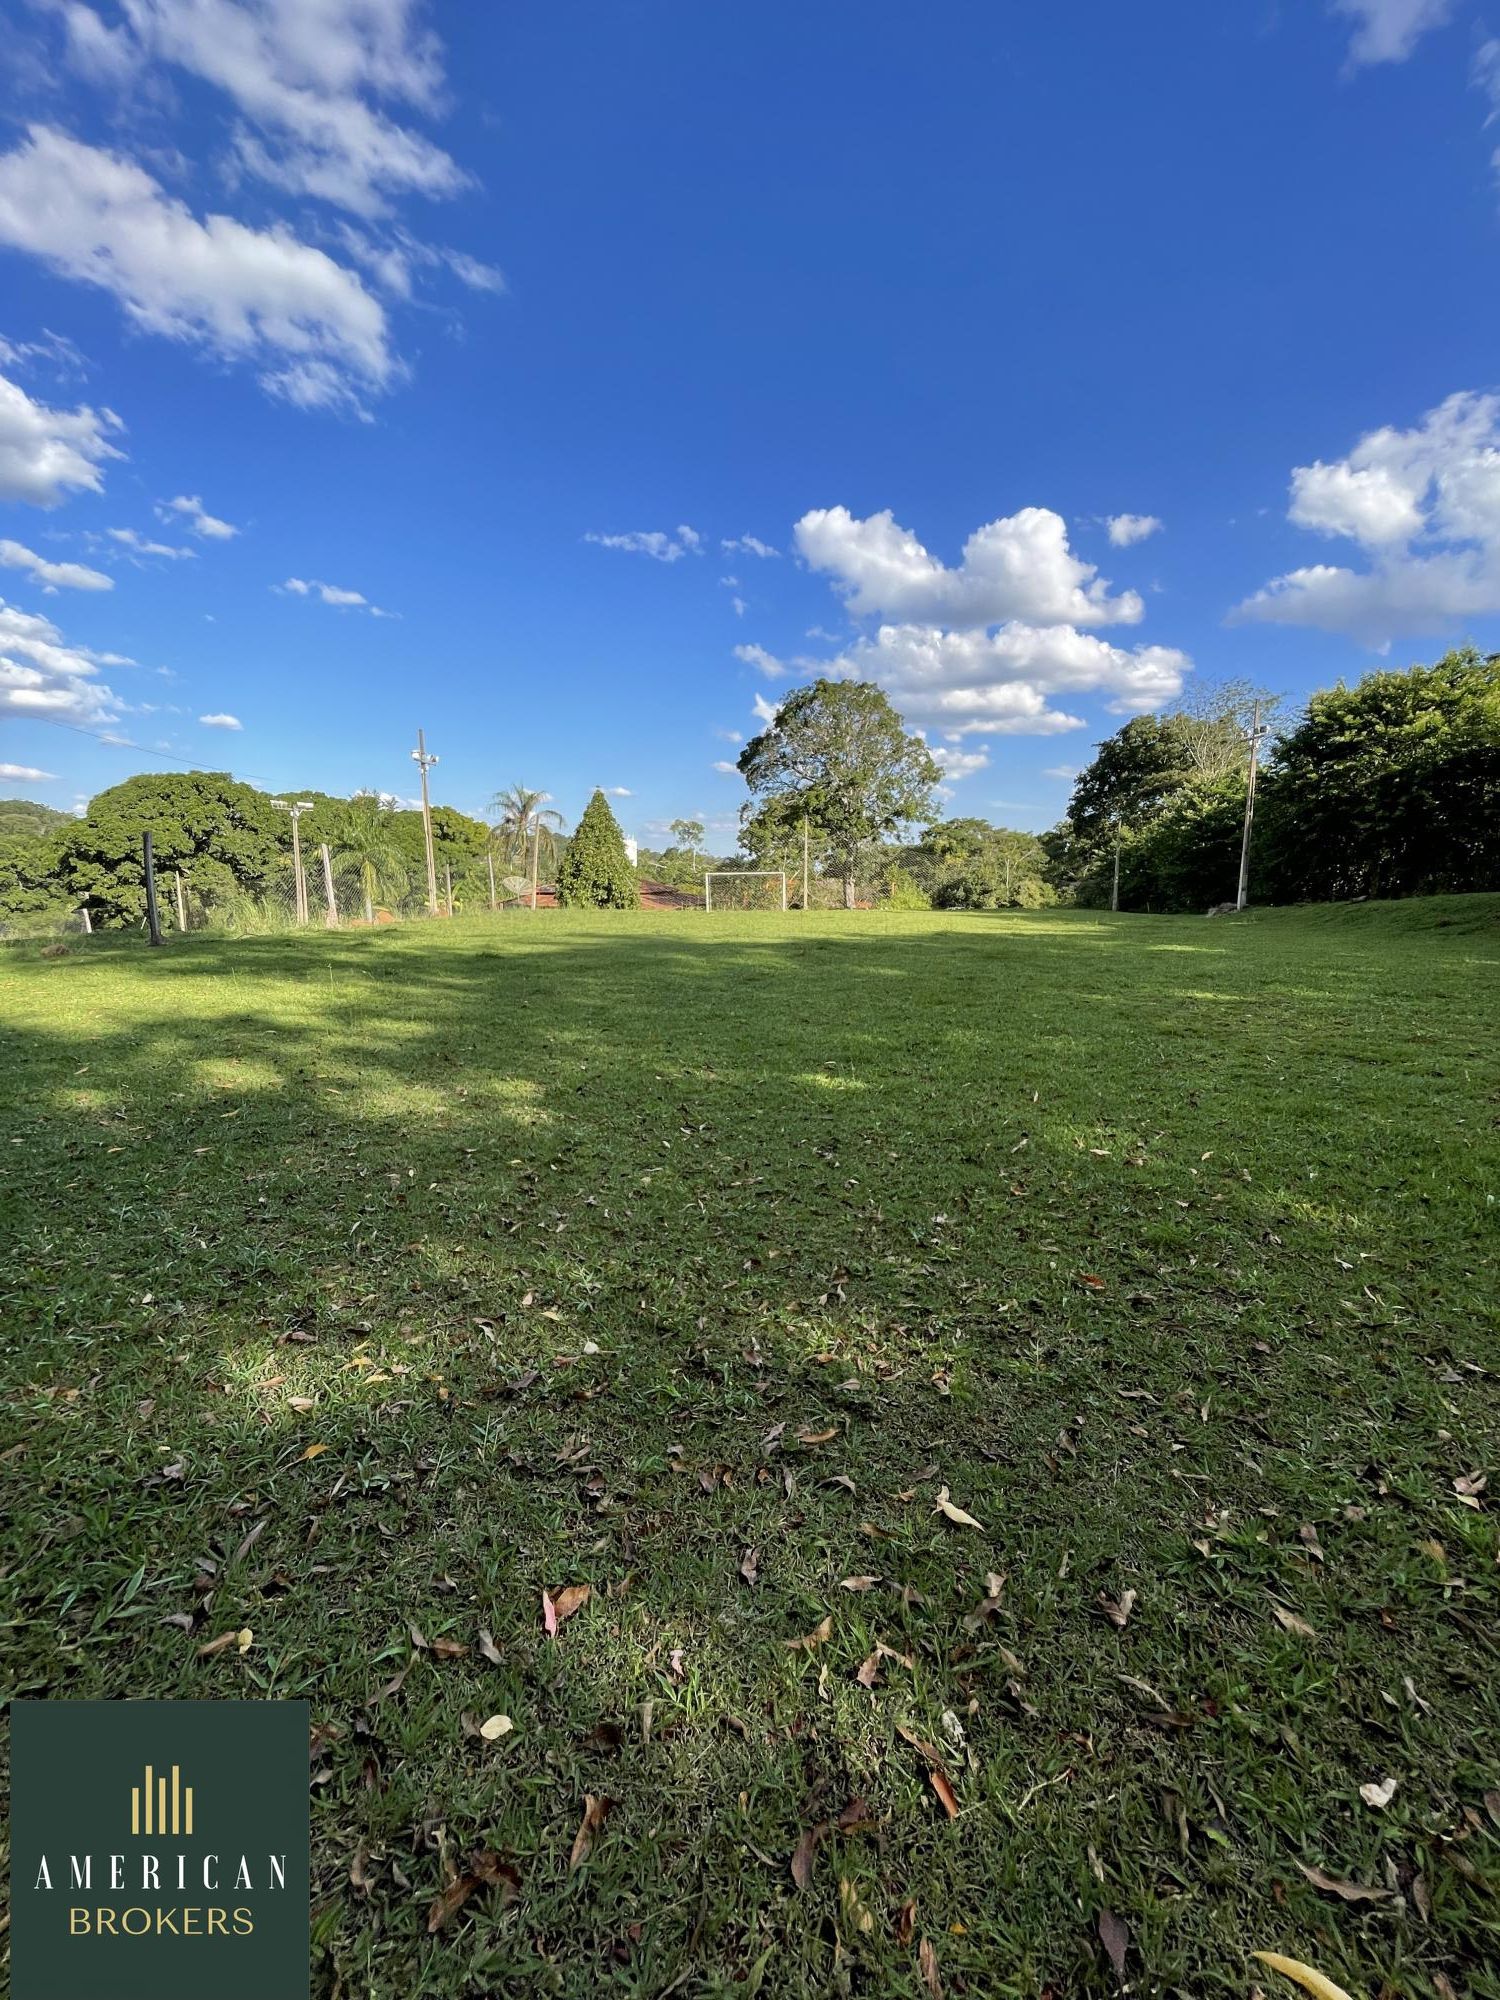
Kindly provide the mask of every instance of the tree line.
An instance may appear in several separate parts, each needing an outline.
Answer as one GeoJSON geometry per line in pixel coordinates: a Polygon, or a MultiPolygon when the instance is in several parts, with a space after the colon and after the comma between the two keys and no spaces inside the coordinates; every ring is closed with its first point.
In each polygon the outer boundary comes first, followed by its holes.
{"type": "MultiPolygon", "coordinates": [[[[1239,867],[1253,718],[1269,724],[1251,854],[1251,899],[1270,903],[1500,888],[1500,657],[1464,647],[1428,666],[1378,671],[1313,696],[1300,716],[1285,720],[1274,700],[1238,683],[1207,689],[1175,711],[1133,718],[1101,743],[1076,780],[1065,818],[1040,837],[973,817],[938,818],[940,771],[921,735],[909,732],[883,692],[869,683],[821,680],[794,691],[738,758],[748,788],[736,857],[706,854],[702,821],[674,821],[672,847],[641,857],[652,875],[696,889],[705,866],[785,869],[799,901],[805,864],[814,901],[882,899],[902,908],[991,909],[1065,903],[1167,912],[1203,909],[1232,898],[1239,867]]],[[[287,815],[278,800],[221,772],[138,775],[100,794],[78,820],[27,801],[0,801],[0,924],[13,931],[86,909],[100,927],[138,924],[146,905],[140,834],[151,829],[158,868],[181,877],[199,920],[244,926],[287,893],[291,878],[287,815]]],[[[514,786],[496,798],[494,825],[439,804],[430,812],[438,879],[459,907],[499,901],[535,901],[545,866],[560,902],[577,906],[635,908],[639,881],[607,799],[597,789],[570,837],[540,791],[514,786]]],[[[300,792],[303,853],[325,844],[355,888],[364,919],[426,906],[423,815],[367,792],[345,799],[300,792]]]]}

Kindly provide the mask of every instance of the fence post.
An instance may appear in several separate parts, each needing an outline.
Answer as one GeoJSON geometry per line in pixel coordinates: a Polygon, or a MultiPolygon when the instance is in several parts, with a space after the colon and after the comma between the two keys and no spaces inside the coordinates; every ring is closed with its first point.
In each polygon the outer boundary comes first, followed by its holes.
{"type": "Polygon", "coordinates": [[[320,846],[326,903],[326,922],[328,927],[338,927],[339,921],[331,865],[330,849],[327,842],[321,842],[320,846]]]}
{"type": "Polygon", "coordinates": [[[93,930],[89,908],[86,903],[80,906],[79,913],[82,919],[84,934],[91,935],[93,930]]]}
{"type": "Polygon", "coordinates": [[[450,919],[453,915],[453,903],[451,869],[451,865],[445,864],[444,872],[445,878],[446,906],[446,913],[450,919]]]}
{"type": "Polygon", "coordinates": [[[174,871],[175,895],[179,927],[180,932],[186,933],[188,927],[183,880],[180,869],[174,871]]]}
{"type": "Polygon", "coordinates": [[[143,860],[147,907],[149,941],[152,946],[160,946],[163,942],[159,920],[153,851],[152,834],[146,829],[143,833],[143,860]]]}
{"type": "Polygon", "coordinates": [[[493,854],[487,856],[489,891],[489,907],[492,912],[496,909],[497,905],[496,889],[493,854]]]}

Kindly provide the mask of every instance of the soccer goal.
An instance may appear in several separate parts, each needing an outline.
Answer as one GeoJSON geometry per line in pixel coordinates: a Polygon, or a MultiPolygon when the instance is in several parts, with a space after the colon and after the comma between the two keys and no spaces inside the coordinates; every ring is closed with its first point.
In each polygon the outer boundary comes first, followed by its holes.
{"type": "Polygon", "coordinates": [[[714,871],[704,875],[705,910],[710,911],[716,908],[731,910],[762,909],[787,909],[787,877],[785,871],[714,871]]]}

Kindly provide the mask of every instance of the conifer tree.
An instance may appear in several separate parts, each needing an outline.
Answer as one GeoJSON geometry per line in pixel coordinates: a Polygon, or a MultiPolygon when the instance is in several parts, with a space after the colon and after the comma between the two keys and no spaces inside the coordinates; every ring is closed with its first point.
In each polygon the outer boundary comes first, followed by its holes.
{"type": "Polygon", "coordinates": [[[595,790],[569,843],[568,850],[557,871],[557,901],[563,906],[628,909],[638,907],[636,873],[629,861],[620,828],[601,790],[595,790]]]}

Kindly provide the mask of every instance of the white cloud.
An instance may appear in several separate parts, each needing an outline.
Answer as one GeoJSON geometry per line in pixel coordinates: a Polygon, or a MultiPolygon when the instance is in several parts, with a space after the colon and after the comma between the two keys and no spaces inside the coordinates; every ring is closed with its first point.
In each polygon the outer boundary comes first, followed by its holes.
{"type": "MultiPolygon", "coordinates": [[[[101,460],[123,456],[108,439],[122,428],[119,418],[107,409],[96,411],[84,405],[70,412],[54,409],[32,399],[17,383],[0,375],[0,500],[21,501],[48,508],[59,503],[69,490],[102,491],[101,460]]],[[[9,356],[21,352],[6,345],[9,356]]]]}
{"type": "Polygon", "coordinates": [[[1050,509],[1030,507],[982,526],[966,540],[959,568],[946,568],[886,510],[861,521],[841,506],[807,512],[795,526],[798,549],[811,568],[828,573],[854,614],[878,614],[957,627],[980,627],[1015,619],[1040,625],[1138,622],[1144,613],[1140,597],[1129,590],[1112,599],[1096,568],[1071,553],[1065,521],[1050,509]]]}
{"type": "Polygon", "coordinates": [[[731,598],[731,606],[737,618],[743,618],[747,612],[748,606],[746,600],[736,595],[731,598]]]}
{"type": "Polygon", "coordinates": [[[988,750],[967,751],[947,745],[928,745],[929,753],[938,765],[946,781],[956,782],[988,767],[990,760],[988,750]]]}
{"type": "Polygon", "coordinates": [[[722,551],[728,553],[742,552],[764,559],[779,557],[780,551],[750,533],[739,537],[722,539],[720,545],[722,551]]]}
{"type": "Polygon", "coordinates": [[[712,733],[720,740],[736,744],[744,742],[744,733],[740,731],[724,727],[716,727],[712,733]]]}
{"type": "Polygon", "coordinates": [[[779,713],[779,705],[772,703],[758,692],[754,697],[752,705],[752,712],[757,720],[764,725],[768,725],[776,720],[779,713]]]}
{"type": "Polygon", "coordinates": [[[618,533],[587,532],[582,538],[584,542],[619,551],[643,554],[655,560],[670,564],[690,553],[701,553],[701,536],[689,526],[680,525],[673,534],[662,531],[633,531],[618,533]]]}
{"type": "Polygon", "coordinates": [[[138,531],[128,528],[110,528],[105,531],[110,538],[138,555],[145,555],[174,560],[196,559],[196,551],[180,546],[168,545],[145,538],[138,531]]]}
{"type": "Polygon", "coordinates": [[[1500,396],[1459,392],[1428,413],[1410,431],[1384,427],[1367,434],[1344,459],[1293,469],[1289,519],[1315,532],[1352,541],[1369,559],[1362,570],[1320,562],[1274,578],[1236,609],[1235,618],[1305,626],[1345,634],[1382,649],[1398,636],[1431,635],[1451,630],[1470,619],[1500,613],[1500,396]]]}
{"type": "Polygon", "coordinates": [[[727,775],[738,775],[738,765],[730,760],[715,760],[712,765],[712,769],[717,773],[727,775]]]}
{"type": "Polygon", "coordinates": [[[1452,12],[1452,0],[1332,0],[1333,12],[1354,22],[1349,53],[1353,64],[1364,65],[1404,61],[1423,34],[1448,22],[1452,12]]]}
{"type": "Polygon", "coordinates": [[[315,596],[324,604],[332,607],[362,609],[372,617],[389,618],[399,616],[369,602],[362,592],[317,580],[288,577],[283,584],[270,586],[275,591],[304,597],[315,596]]]}
{"type": "Polygon", "coordinates": [[[41,615],[26,613],[0,599],[0,715],[86,724],[113,720],[121,710],[117,696],[97,678],[100,665],[132,665],[125,657],[67,645],[55,625],[41,615]]]}
{"type": "Polygon", "coordinates": [[[1042,775],[1047,778],[1062,782],[1070,782],[1078,776],[1077,768],[1067,765],[1058,765],[1045,768],[1042,775]]]}
{"type": "Polygon", "coordinates": [[[602,788],[608,796],[627,798],[634,795],[631,789],[621,786],[607,786],[602,788]]]}
{"type": "Polygon", "coordinates": [[[387,386],[397,371],[382,307],[355,274],[281,225],[256,231],[223,214],[200,220],[141,167],[118,154],[80,143],[53,128],[32,126],[25,141],[0,158],[0,241],[32,253],[62,274],[111,292],[138,327],[201,346],[220,357],[257,363],[266,389],[305,407],[360,406],[363,394],[387,386]]]}
{"type": "Polygon", "coordinates": [[[1126,547],[1144,540],[1162,529],[1163,522],[1156,516],[1125,513],[1109,517],[1106,523],[1109,540],[1113,546],[1126,547]]]}
{"type": "Polygon", "coordinates": [[[229,539],[240,533],[237,527],[206,512],[200,496],[178,496],[158,504],[156,510],[159,520],[170,521],[173,515],[186,517],[193,533],[205,539],[229,539]]]}
{"type": "Polygon", "coordinates": [[[113,579],[101,572],[73,562],[54,563],[14,540],[0,538],[0,566],[26,571],[47,589],[70,588],[90,591],[111,590],[114,586],[113,579]]]}
{"type": "Polygon", "coordinates": [[[734,657],[770,678],[784,677],[791,671],[790,667],[758,644],[741,644],[733,649],[734,657]]]}
{"type": "Polygon", "coordinates": [[[69,57],[77,68],[96,81],[120,85],[151,60],[176,66],[226,93],[240,117],[233,134],[233,165],[291,193],[320,199],[367,217],[383,215],[398,196],[448,197],[471,185],[471,179],[442,148],[382,107],[395,102],[429,114],[442,110],[442,54],[436,37],[417,25],[414,0],[120,0],[126,20],[113,29],[80,0],[50,0],[65,22],[69,57]]]}
{"type": "Polygon", "coordinates": [[[55,781],[57,775],[36,767],[0,761],[0,781],[16,782],[21,781],[55,781]]]}
{"type": "Polygon", "coordinates": [[[221,712],[202,714],[197,718],[201,726],[231,731],[240,731],[243,727],[242,722],[232,714],[221,712]]]}
{"type": "Polygon", "coordinates": [[[1178,649],[1152,645],[1127,649],[1067,626],[1035,627],[1013,622],[993,633],[948,631],[936,626],[882,626],[873,638],[860,639],[823,670],[879,683],[911,725],[941,729],[954,738],[972,734],[1051,734],[1082,726],[1082,718],[1053,704],[1053,697],[1103,695],[1113,713],[1136,713],[1155,709],[1178,694],[1192,662],[1178,649]]]}

